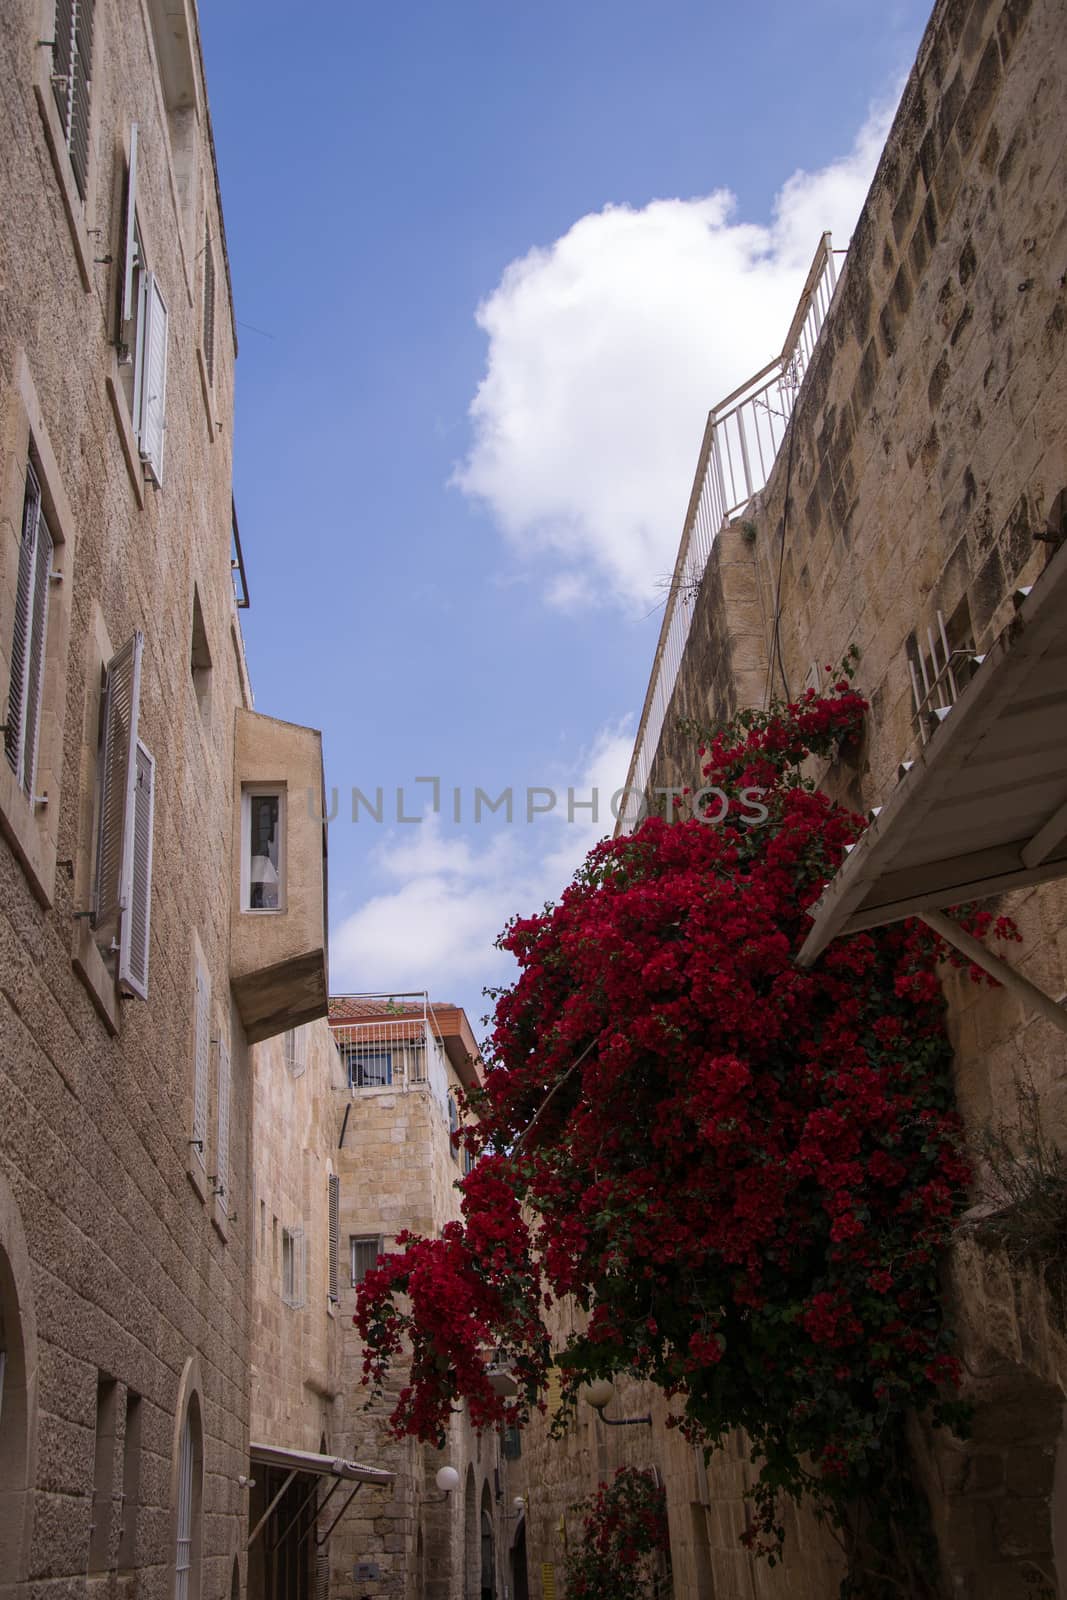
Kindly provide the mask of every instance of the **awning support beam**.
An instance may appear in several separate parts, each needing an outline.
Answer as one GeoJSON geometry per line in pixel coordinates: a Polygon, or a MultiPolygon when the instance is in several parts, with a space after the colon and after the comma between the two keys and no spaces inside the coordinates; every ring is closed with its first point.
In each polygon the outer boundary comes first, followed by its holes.
{"type": "Polygon", "coordinates": [[[320,1548],[328,1542],[334,1529],[343,1516],[348,1507],[355,1496],[363,1486],[362,1483],[357,1482],[335,1518],[321,1538],[316,1537],[316,1545],[320,1548]]]}
{"type": "Polygon", "coordinates": [[[302,1517],[309,1504],[317,1496],[319,1489],[317,1478],[313,1483],[311,1488],[285,1528],[271,1548],[270,1553],[273,1554],[284,1542],[293,1528],[302,1517]]]}
{"type": "Polygon", "coordinates": [[[921,913],[921,918],[933,931],[1002,984],[1063,1032],[1067,1032],[1067,1009],[992,952],[978,940],[939,910],[926,910],[921,913]]]}
{"type": "Polygon", "coordinates": [[[277,1505],[297,1475],[295,1467],[288,1475],[249,1536],[246,1548],[250,1548],[277,1505]]]}

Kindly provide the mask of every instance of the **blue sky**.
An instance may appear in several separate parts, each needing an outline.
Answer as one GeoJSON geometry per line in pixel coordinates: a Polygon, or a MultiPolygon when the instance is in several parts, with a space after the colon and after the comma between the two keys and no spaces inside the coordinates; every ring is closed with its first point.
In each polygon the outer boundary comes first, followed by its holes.
{"type": "Polygon", "coordinates": [[[333,988],[427,988],[481,1016],[480,988],[507,974],[491,942],[504,919],[559,892],[578,858],[611,821],[567,820],[566,791],[621,785],[658,631],[659,580],[672,566],[706,410],[778,349],[821,228],[845,244],[927,16],[926,5],[830,0],[729,7],[681,0],[389,0],[291,6],[246,3],[202,6],[201,21],[239,327],[235,489],[253,601],[244,626],[258,709],[324,729],[328,784],[340,791],[330,842],[333,988]],[[515,790],[515,815],[472,819],[475,787],[515,790]],[[351,821],[351,788],[384,789],[384,822],[351,821]],[[396,786],[405,786],[408,816],[431,809],[430,774],[441,778],[443,813],[412,825],[397,822],[396,786]],[[557,811],[525,823],[526,786],[557,788],[557,811]]]}

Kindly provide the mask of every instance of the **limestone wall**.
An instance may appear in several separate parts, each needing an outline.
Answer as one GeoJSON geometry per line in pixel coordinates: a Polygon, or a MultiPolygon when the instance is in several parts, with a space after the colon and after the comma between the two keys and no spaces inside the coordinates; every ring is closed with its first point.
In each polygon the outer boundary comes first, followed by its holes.
{"type": "MultiPolygon", "coordinates": [[[[5,1385],[5,1463],[24,1485],[25,1539],[6,1521],[0,1587],[25,1580],[42,1600],[133,1590],[145,1600],[174,1593],[177,1413],[196,1394],[203,1420],[203,1514],[193,1555],[203,1596],[229,1595],[235,1559],[242,1568],[244,1502],[236,1478],[246,1468],[251,1075],[240,1024],[229,1003],[228,900],[234,712],[247,698],[230,571],[231,462],[234,337],[206,99],[195,32],[190,56],[195,92],[181,151],[173,146],[148,5],[105,0],[96,7],[86,200],[79,199],[52,94],[52,6],[16,0],[0,9],[0,145],[5,201],[0,217],[0,697],[7,710],[14,592],[27,461],[31,456],[44,479],[46,509],[61,536],[62,585],[53,587],[43,720],[48,806],[31,814],[23,794],[4,788],[0,865],[0,1189],[6,1197],[3,1258],[24,1262],[16,1290],[0,1265],[6,1340],[37,1338],[21,1439],[7,1435],[11,1385],[5,1385]],[[85,923],[91,875],[100,667],[139,628],[145,635],[140,734],[157,761],[148,1002],[122,999],[85,923]],[[139,128],[139,217],[143,246],[169,308],[164,487],[151,487],[138,459],[115,338],[130,122],[139,128]],[[232,1069],[229,1187],[224,1208],[189,1181],[195,950],[199,943],[210,983],[211,1039],[229,1041],[232,1069]],[[204,238],[210,238],[216,274],[213,378],[204,370],[204,238]],[[194,587],[210,659],[199,681],[192,674],[194,587]],[[35,828],[53,851],[26,848],[35,828]]],[[[217,1139],[216,1044],[211,1045],[209,1139],[217,1139]]]]}
{"type": "MultiPolygon", "coordinates": [[[[708,726],[773,692],[799,694],[807,676],[858,647],[857,684],[871,700],[868,735],[858,762],[825,774],[830,789],[860,810],[883,802],[919,739],[908,664],[940,611],[956,642],[983,649],[1013,616],[1013,590],[1038,575],[1050,546],[1036,540],[1067,481],[1065,119],[1067,36],[1061,7],[1050,0],[976,0],[936,6],[854,237],[829,318],[795,407],[792,481],[783,449],[764,493],[717,540],[694,612],[690,641],[652,774],[653,785],[690,783],[695,775],[694,739],[676,727],[682,715],[708,726]],[[781,571],[781,663],[770,664],[779,567],[781,571]]],[[[1037,1279],[967,1243],[953,1261],[949,1298],[978,1412],[971,1446],[915,1434],[953,1591],[980,1598],[1028,1593],[1066,1567],[1052,1489],[1063,1400],[1063,1343],[1057,1319],[1037,1279]]],[[[1019,1081],[1035,1085],[1046,1135],[1063,1139],[1063,1038],[1006,992],[974,988],[956,973],[945,973],[960,1103],[970,1131],[997,1129],[1016,1116],[1019,1081]]],[[[679,1594],[832,1594],[832,1551],[811,1526],[801,1525],[781,1580],[738,1559],[743,1463],[726,1451],[710,1463],[707,1552],[686,1568],[679,1594]]],[[[1053,997],[1067,990],[1067,896],[1056,885],[1002,899],[1024,935],[1010,959],[1053,997]]],[[[672,1540],[686,1513],[672,1495],[672,1540]]]]}

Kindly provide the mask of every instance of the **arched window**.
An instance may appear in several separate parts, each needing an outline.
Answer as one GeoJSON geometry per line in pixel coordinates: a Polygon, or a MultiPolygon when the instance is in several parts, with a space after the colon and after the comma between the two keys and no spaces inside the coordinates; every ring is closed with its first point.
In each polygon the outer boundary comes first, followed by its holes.
{"type": "Polygon", "coordinates": [[[186,1367],[179,1397],[179,1418],[174,1489],[175,1513],[174,1600],[200,1600],[201,1586],[202,1509],[204,1464],[202,1415],[198,1389],[194,1386],[191,1361],[186,1367]]]}
{"type": "Polygon", "coordinates": [[[30,1264],[18,1210],[9,1188],[0,1175],[0,1584],[12,1580],[16,1586],[25,1575],[26,1535],[34,1475],[36,1424],[36,1379],[37,1363],[36,1326],[30,1282],[30,1264]]]}

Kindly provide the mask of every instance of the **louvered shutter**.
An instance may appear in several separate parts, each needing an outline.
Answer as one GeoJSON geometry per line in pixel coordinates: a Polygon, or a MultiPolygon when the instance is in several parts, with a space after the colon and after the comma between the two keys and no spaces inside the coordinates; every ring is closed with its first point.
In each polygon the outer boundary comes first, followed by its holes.
{"type": "Polygon", "coordinates": [[[165,429],[165,399],[167,368],[167,310],[154,274],[146,273],[143,310],[144,323],[143,336],[140,340],[142,363],[140,390],[139,441],[141,455],[154,481],[161,486],[163,481],[163,453],[165,429]]]}
{"type": "Polygon", "coordinates": [[[71,95],[69,147],[72,166],[79,194],[83,200],[86,196],[89,160],[91,66],[94,0],[74,0],[74,47],[71,78],[71,95]]]}
{"type": "Polygon", "coordinates": [[[229,1048],[225,1039],[220,1038],[218,1050],[217,1099],[217,1120],[216,1183],[221,1191],[216,1197],[221,1210],[227,1210],[229,1202],[230,1176],[230,1165],[229,1161],[230,1139],[231,1062],[229,1048]]]}
{"type": "Polygon", "coordinates": [[[22,539],[20,547],[11,656],[11,676],[5,738],[7,758],[22,789],[33,797],[44,674],[49,585],[54,551],[53,541],[42,511],[40,485],[31,465],[27,470],[22,539]]]}
{"type": "Polygon", "coordinates": [[[123,238],[123,267],[122,294],[120,308],[120,343],[122,331],[132,319],[135,307],[136,270],[138,263],[136,216],[139,125],[135,122],[130,124],[130,153],[126,192],[123,238]]]}
{"type": "Polygon", "coordinates": [[[139,631],[110,661],[106,670],[103,722],[99,762],[100,797],[95,884],[95,919],[97,926],[107,923],[129,905],[133,862],[134,803],[138,777],[137,742],[143,636],[139,631]]]}
{"type": "Polygon", "coordinates": [[[74,49],[74,0],[57,0],[55,11],[52,78],[53,90],[63,129],[65,141],[69,149],[70,135],[70,114],[72,95],[72,65],[74,49]]]}
{"type": "Polygon", "coordinates": [[[136,768],[132,807],[132,828],[130,834],[131,858],[129,876],[129,891],[122,914],[119,945],[118,979],[121,987],[147,1000],[148,982],[154,800],[154,759],[139,740],[136,747],[136,768]]]}
{"type": "Polygon", "coordinates": [[[201,1167],[206,1167],[206,1152],[208,1109],[208,1084],[210,1041],[210,983],[204,967],[198,960],[196,971],[194,1042],[194,1080],[192,1149],[201,1167]]]}
{"type": "Polygon", "coordinates": [[[328,1182],[328,1291],[329,1300],[334,1303],[339,1302],[339,1199],[340,1181],[337,1175],[329,1175],[328,1182]]]}

